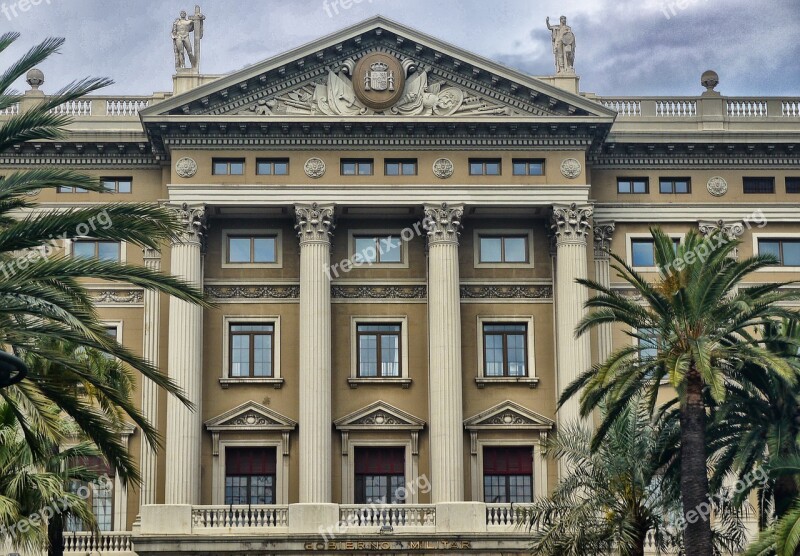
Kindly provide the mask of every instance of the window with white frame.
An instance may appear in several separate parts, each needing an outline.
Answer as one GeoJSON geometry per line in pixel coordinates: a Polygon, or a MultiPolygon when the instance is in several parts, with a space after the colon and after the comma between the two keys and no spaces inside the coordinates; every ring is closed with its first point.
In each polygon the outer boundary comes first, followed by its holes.
{"type": "Polygon", "coordinates": [[[271,505],[276,503],[277,456],[275,447],[227,447],[225,457],[225,505],[271,505]]]}
{"type": "Polygon", "coordinates": [[[496,229],[492,230],[480,229],[474,231],[474,267],[496,267],[500,268],[533,267],[533,254],[532,250],[533,236],[531,230],[521,229],[496,229]]]}
{"type": "Polygon", "coordinates": [[[351,353],[352,361],[350,383],[389,382],[408,382],[408,322],[406,316],[384,316],[380,317],[358,316],[351,319],[352,346],[351,353]]]}
{"type": "Polygon", "coordinates": [[[229,230],[223,230],[223,249],[222,266],[229,268],[263,268],[280,267],[282,263],[281,243],[282,239],[282,234],[280,230],[229,230]]]}
{"type": "Polygon", "coordinates": [[[122,253],[121,242],[117,241],[107,240],[79,239],[72,242],[72,256],[76,258],[95,259],[105,261],[122,262],[122,253]]]}
{"type": "Polygon", "coordinates": [[[494,315],[490,316],[479,316],[477,321],[478,371],[478,384],[486,382],[530,382],[533,387],[537,381],[535,372],[534,343],[534,322],[531,316],[508,315],[510,316],[494,315]]]}
{"type": "MultiPolygon", "coordinates": [[[[632,267],[639,268],[656,268],[655,242],[651,234],[632,234],[628,236],[628,262],[632,267]]],[[[671,236],[676,253],[682,238],[682,236],[671,236]]]]}
{"type": "Polygon", "coordinates": [[[242,316],[228,315],[223,318],[223,373],[220,381],[225,388],[230,383],[247,383],[260,382],[274,384],[276,388],[280,388],[281,379],[280,364],[280,316],[242,316]]]}

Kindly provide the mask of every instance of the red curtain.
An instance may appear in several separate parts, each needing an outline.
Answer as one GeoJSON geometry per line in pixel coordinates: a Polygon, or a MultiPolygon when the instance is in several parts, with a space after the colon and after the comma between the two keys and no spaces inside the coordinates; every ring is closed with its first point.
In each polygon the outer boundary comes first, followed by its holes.
{"type": "Polygon", "coordinates": [[[405,449],[401,447],[397,448],[388,447],[386,448],[356,448],[355,455],[355,473],[362,475],[403,475],[405,472],[405,449]]]}
{"type": "Polygon", "coordinates": [[[530,475],[533,473],[532,464],[532,447],[485,447],[483,465],[485,475],[530,475]]]}
{"type": "Polygon", "coordinates": [[[226,448],[225,459],[226,476],[234,476],[273,475],[276,473],[276,449],[273,447],[256,447],[252,448],[226,448]]]}

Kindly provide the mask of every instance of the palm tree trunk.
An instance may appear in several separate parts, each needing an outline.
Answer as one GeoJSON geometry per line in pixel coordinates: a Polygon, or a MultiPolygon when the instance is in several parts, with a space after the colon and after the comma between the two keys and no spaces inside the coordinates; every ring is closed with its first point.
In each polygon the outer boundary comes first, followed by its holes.
{"type": "Polygon", "coordinates": [[[48,539],[49,541],[48,556],[63,556],[64,552],[64,539],[63,532],[64,526],[63,519],[61,514],[56,514],[49,519],[48,526],[48,539]]]}
{"type": "Polygon", "coordinates": [[[698,371],[693,366],[687,376],[687,384],[685,397],[682,401],[680,411],[681,441],[681,495],[686,526],[684,530],[684,544],[686,556],[713,556],[713,547],[708,503],[709,487],[706,452],[705,431],[706,411],[702,395],[703,389],[703,381],[698,371]]]}

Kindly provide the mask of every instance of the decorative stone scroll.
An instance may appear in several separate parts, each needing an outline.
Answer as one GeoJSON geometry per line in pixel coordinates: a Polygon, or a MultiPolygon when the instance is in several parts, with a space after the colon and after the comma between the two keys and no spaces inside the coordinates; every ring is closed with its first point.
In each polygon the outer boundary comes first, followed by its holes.
{"type": "Polygon", "coordinates": [[[182,240],[185,242],[196,241],[194,242],[202,241],[207,227],[207,218],[206,211],[204,206],[191,206],[184,202],[181,206],[169,206],[178,219],[181,224],[182,240]]]}
{"type": "Polygon", "coordinates": [[[301,243],[312,241],[322,241],[329,242],[332,231],[335,226],[333,218],[334,216],[334,210],[333,206],[321,206],[314,202],[312,205],[299,205],[295,206],[297,223],[295,228],[298,232],[298,236],[301,243]]]}
{"type": "Polygon", "coordinates": [[[461,220],[463,216],[463,206],[450,206],[446,203],[442,203],[441,206],[425,206],[425,217],[423,223],[424,228],[427,232],[429,244],[433,244],[439,242],[457,242],[461,227],[461,220]]]}
{"type": "Polygon", "coordinates": [[[615,223],[611,222],[595,222],[594,231],[594,253],[595,259],[609,259],[611,242],[615,229],[615,223]]]}
{"type": "Polygon", "coordinates": [[[556,239],[556,244],[567,243],[585,243],[590,229],[590,218],[593,212],[591,207],[585,206],[579,206],[574,203],[568,206],[554,206],[552,220],[551,228],[556,239]]]}

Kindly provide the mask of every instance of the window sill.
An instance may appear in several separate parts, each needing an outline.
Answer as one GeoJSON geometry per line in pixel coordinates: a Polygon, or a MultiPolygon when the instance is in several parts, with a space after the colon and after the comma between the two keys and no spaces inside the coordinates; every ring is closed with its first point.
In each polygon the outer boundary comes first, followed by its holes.
{"type": "Polygon", "coordinates": [[[479,389],[483,389],[486,385],[503,384],[525,384],[529,386],[529,388],[536,388],[539,382],[539,378],[523,377],[477,377],[475,381],[479,389]]]}
{"type": "Polygon", "coordinates": [[[385,378],[377,377],[375,378],[348,378],[347,380],[351,389],[356,389],[361,385],[371,385],[392,386],[390,385],[400,386],[404,389],[409,389],[411,385],[412,381],[410,378],[404,378],[400,377],[396,378],[385,378]]]}
{"type": "Polygon", "coordinates": [[[251,378],[245,377],[240,377],[232,378],[220,378],[219,381],[223,389],[227,389],[231,385],[252,385],[256,384],[263,385],[272,385],[274,389],[281,389],[284,383],[284,379],[280,378],[260,377],[251,378]]]}

